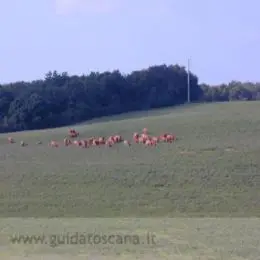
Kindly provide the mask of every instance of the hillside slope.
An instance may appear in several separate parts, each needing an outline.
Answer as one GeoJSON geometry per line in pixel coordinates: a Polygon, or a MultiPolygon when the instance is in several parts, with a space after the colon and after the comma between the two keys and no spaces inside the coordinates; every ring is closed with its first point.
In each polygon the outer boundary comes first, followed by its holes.
{"type": "Polygon", "coordinates": [[[166,132],[174,132],[178,140],[173,144],[163,143],[154,148],[149,148],[136,144],[129,147],[119,144],[111,148],[100,147],[85,149],[70,147],[49,148],[47,143],[51,140],[63,141],[68,129],[62,128],[47,130],[22,132],[10,134],[18,142],[14,144],[7,144],[7,134],[0,134],[0,172],[0,216],[20,216],[57,217],[72,216],[76,217],[165,216],[260,216],[260,160],[260,119],[259,114],[260,102],[233,102],[195,105],[122,115],[116,117],[104,118],[99,121],[76,126],[82,138],[93,136],[108,136],[112,134],[119,134],[130,140],[134,131],[141,131],[145,126],[154,136],[166,132]],[[22,139],[29,145],[23,148],[18,144],[22,139]],[[42,145],[37,145],[36,141],[42,141],[42,145]]]}

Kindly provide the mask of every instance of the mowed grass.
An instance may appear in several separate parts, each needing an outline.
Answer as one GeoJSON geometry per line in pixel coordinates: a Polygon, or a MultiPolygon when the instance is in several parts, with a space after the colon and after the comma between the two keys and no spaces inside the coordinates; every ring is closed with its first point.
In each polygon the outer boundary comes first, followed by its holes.
{"type": "Polygon", "coordinates": [[[255,260],[259,258],[260,250],[260,243],[259,239],[260,229],[260,219],[241,219],[221,218],[217,219],[199,218],[184,218],[180,219],[174,218],[134,218],[130,219],[118,218],[86,218],[66,219],[5,219],[0,221],[0,255],[1,259],[28,259],[35,260],[39,259],[54,260],[60,259],[73,260],[87,259],[98,260],[113,260],[118,259],[131,260],[136,259],[157,260],[161,259],[194,260],[199,260],[203,259],[208,260],[255,260]],[[6,239],[8,234],[14,236],[15,233],[26,234],[37,236],[44,234],[46,243],[28,243],[12,244],[6,239]],[[122,238],[127,238],[123,244],[99,243],[99,236],[106,234],[108,236],[112,234],[120,234],[122,238]],[[68,234],[74,237],[74,243],[69,243],[61,237],[68,234]],[[83,240],[77,243],[77,234],[86,237],[86,242],[83,240]],[[138,237],[135,243],[131,243],[131,234],[138,237]],[[96,235],[97,239],[87,239],[90,234],[96,235]]]}
{"type": "Polygon", "coordinates": [[[85,149],[74,147],[64,147],[54,148],[48,147],[48,142],[54,140],[62,142],[68,131],[68,127],[49,130],[23,132],[0,135],[0,217],[167,217],[195,217],[209,216],[223,217],[234,216],[238,217],[260,216],[260,102],[234,102],[194,105],[121,115],[92,121],[76,126],[82,138],[93,136],[109,136],[113,134],[119,134],[130,140],[133,133],[147,127],[151,134],[156,135],[166,132],[173,132],[178,138],[174,144],[161,143],[154,149],[135,144],[129,148],[120,143],[111,148],[100,147],[85,149]],[[10,134],[17,143],[7,145],[7,138],[10,134]],[[20,146],[21,139],[29,145],[25,147],[20,146]],[[42,141],[42,145],[37,145],[36,141],[42,141]]]}

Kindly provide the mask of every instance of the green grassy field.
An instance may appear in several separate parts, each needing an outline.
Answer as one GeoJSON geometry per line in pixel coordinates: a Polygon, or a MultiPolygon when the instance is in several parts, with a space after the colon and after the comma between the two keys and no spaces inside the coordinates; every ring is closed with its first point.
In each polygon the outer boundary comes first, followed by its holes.
{"type": "Polygon", "coordinates": [[[146,127],[154,134],[158,135],[163,132],[174,132],[178,139],[175,144],[160,144],[155,148],[147,148],[141,145],[134,145],[129,148],[119,144],[111,148],[98,148],[82,149],[75,147],[50,148],[47,144],[52,139],[62,141],[69,128],[60,128],[51,130],[22,132],[10,134],[18,143],[7,145],[6,134],[0,135],[0,217],[130,217],[223,216],[260,216],[260,128],[260,102],[235,102],[227,103],[206,104],[147,112],[130,114],[127,119],[112,117],[110,121],[81,125],[76,128],[84,138],[94,135],[108,136],[117,133],[130,140],[132,133],[146,127]],[[20,140],[27,142],[27,147],[20,147],[20,140]],[[38,140],[43,141],[42,145],[35,144],[38,140]]]}
{"type": "MultiPolygon", "coordinates": [[[[68,131],[68,127],[49,130],[23,132],[0,135],[0,216],[11,223],[11,217],[19,218],[23,217],[92,218],[98,217],[105,218],[116,217],[121,219],[126,218],[205,217],[260,217],[260,102],[234,102],[185,106],[117,116],[95,120],[76,126],[76,130],[84,137],[120,134],[124,137],[130,139],[134,131],[141,131],[145,126],[154,136],[166,132],[174,132],[178,140],[173,144],[160,144],[155,148],[149,148],[136,144],[129,147],[119,144],[111,148],[97,148],[84,149],[73,147],[50,148],[47,143],[51,140],[62,141],[68,131]],[[7,138],[10,135],[16,140],[17,144],[7,144],[7,138]],[[29,144],[25,147],[20,146],[21,139],[29,144]],[[42,141],[42,145],[37,145],[36,141],[42,141]]],[[[169,245],[161,250],[162,255],[156,257],[151,252],[146,254],[147,258],[140,252],[140,259],[172,259],[173,251],[166,256],[162,252],[172,247],[169,245]]],[[[243,250],[239,258],[199,258],[202,259],[247,259],[243,250]]],[[[158,232],[164,227],[154,223],[149,226],[155,227],[163,242],[163,235],[158,232]]],[[[190,251],[184,256],[178,259],[192,259],[190,251]]],[[[125,259],[119,253],[111,258],[125,259]]],[[[45,259],[60,259],[54,254],[45,259]]],[[[109,259],[100,254],[95,259],[109,259]]],[[[119,229],[117,221],[112,226],[119,229]]],[[[253,236],[260,236],[260,231],[253,236]]],[[[4,220],[1,225],[7,226],[4,220]]],[[[129,250],[129,260],[132,255],[129,250]]]]}

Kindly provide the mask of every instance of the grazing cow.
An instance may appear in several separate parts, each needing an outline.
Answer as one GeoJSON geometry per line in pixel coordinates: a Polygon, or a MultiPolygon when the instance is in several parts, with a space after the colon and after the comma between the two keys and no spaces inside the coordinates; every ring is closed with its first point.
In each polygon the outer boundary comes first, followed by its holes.
{"type": "Polygon", "coordinates": [[[159,139],[158,137],[152,137],[152,140],[157,143],[158,143],[159,139]]]}
{"type": "Polygon", "coordinates": [[[92,137],[88,139],[88,142],[90,146],[94,144],[93,143],[94,137],[92,137]]]}
{"type": "Polygon", "coordinates": [[[144,143],[143,139],[144,138],[140,137],[139,136],[138,141],[139,144],[144,143]]]}
{"type": "Polygon", "coordinates": [[[113,136],[109,136],[107,140],[109,142],[115,143],[115,140],[113,136]]]}
{"type": "Polygon", "coordinates": [[[64,140],[64,145],[67,146],[70,144],[70,140],[66,138],[64,140]]]}
{"type": "Polygon", "coordinates": [[[146,146],[151,146],[152,144],[153,143],[149,140],[146,140],[145,143],[146,146]]]}
{"type": "Polygon", "coordinates": [[[139,135],[138,133],[134,133],[133,135],[133,139],[135,143],[138,143],[139,135]]]}
{"type": "Polygon", "coordinates": [[[105,144],[105,138],[103,137],[99,137],[98,140],[99,144],[105,144]]]}
{"type": "Polygon", "coordinates": [[[139,136],[139,135],[136,131],[133,135],[133,138],[138,138],[139,136]]]}
{"type": "Polygon", "coordinates": [[[113,142],[115,142],[115,140],[114,136],[111,136],[107,139],[113,142]]]}
{"type": "Polygon", "coordinates": [[[135,138],[134,141],[135,143],[139,143],[139,138],[135,138]]]}
{"type": "Polygon", "coordinates": [[[14,143],[14,139],[12,137],[8,137],[8,142],[10,143],[14,143]]]}
{"type": "Polygon", "coordinates": [[[145,137],[141,137],[141,143],[145,144],[147,140],[148,142],[149,140],[145,137]]]}
{"type": "Polygon", "coordinates": [[[95,139],[93,141],[93,146],[98,146],[99,144],[99,140],[95,139]]]}
{"type": "Polygon", "coordinates": [[[159,136],[159,140],[160,140],[164,142],[168,141],[166,140],[167,138],[166,139],[167,135],[168,134],[164,134],[159,136]]]}
{"type": "Polygon", "coordinates": [[[113,143],[113,141],[109,140],[107,140],[105,144],[107,145],[105,146],[112,147],[113,143]]]}
{"type": "Polygon", "coordinates": [[[150,140],[150,137],[146,134],[142,134],[141,137],[143,141],[142,142],[144,143],[148,140],[150,140]]]}
{"type": "Polygon", "coordinates": [[[81,141],[82,145],[82,148],[87,148],[88,147],[88,143],[87,140],[83,140],[81,141]]]}
{"type": "Polygon", "coordinates": [[[175,136],[171,134],[168,134],[166,137],[166,141],[171,143],[175,140],[175,136]]]}
{"type": "Polygon", "coordinates": [[[113,136],[113,141],[117,143],[124,141],[123,140],[121,136],[120,135],[117,135],[113,136]]]}
{"type": "Polygon", "coordinates": [[[69,135],[71,138],[75,138],[79,136],[79,133],[74,130],[76,129],[69,129],[69,135]]]}
{"type": "Polygon", "coordinates": [[[77,146],[79,146],[79,141],[75,140],[74,142],[73,140],[73,144],[77,146]]]}
{"type": "Polygon", "coordinates": [[[56,147],[57,148],[59,146],[57,142],[56,141],[52,141],[48,144],[52,147],[56,147]]]}
{"type": "Polygon", "coordinates": [[[157,142],[153,140],[150,140],[152,146],[156,146],[157,144],[157,142]]]}

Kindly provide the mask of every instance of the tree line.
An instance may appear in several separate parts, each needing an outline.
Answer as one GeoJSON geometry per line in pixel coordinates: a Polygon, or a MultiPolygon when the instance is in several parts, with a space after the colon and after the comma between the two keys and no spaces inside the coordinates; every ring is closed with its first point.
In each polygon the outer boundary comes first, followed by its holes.
{"type": "MultiPolygon", "coordinates": [[[[48,72],[43,80],[37,80],[29,82],[17,82],[0,85],[0,132],[17,131],[39,129],[64,126],[99,117],[113,115],[133,111],[137,111],[183,104],[187,101],[187,84],[188,74],[185,68],[177,64],[168,66],[164,65],[154,66],[125,75],[116,70],[111,72],[92,72],[87,75],[70,75],[66,72],[60,73],[53,71],[48,72]]],[[[232,81],[231,83],[218,86],[210,86],[206,84],[198,84],[198,77],[194,74],[190,72],[190,96],[191,102],[207,102],[241,100],[260,100],[260,83],[245,83],[232,81]]]]}

